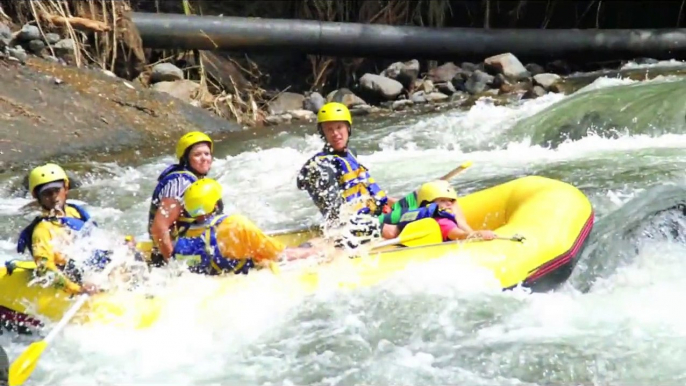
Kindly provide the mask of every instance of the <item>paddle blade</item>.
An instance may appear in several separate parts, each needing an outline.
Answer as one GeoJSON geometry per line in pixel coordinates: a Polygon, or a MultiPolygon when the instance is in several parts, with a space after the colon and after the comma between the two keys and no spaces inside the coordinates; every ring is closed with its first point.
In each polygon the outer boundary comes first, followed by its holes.
{"type": "Polygon", "coordinates": [[[466,161],[458,167],[454,169],[439,179],[442,180],[449,180],[468,168],[472,165],[472,161],[466,161]]]}
{"type": "Polygon", "coordinates": [[[408,247],[428,245],[441,243],[443,240],[440,227],[437,221],[432,218],[426,218],[412,222],[406,225],[399,237],[400,243],[408,247]]]}
{"type": "Polygon", "coordinates": [[[40,357],[46,348],[48,343],[42,340],[33,343],[10,365],[9,372],[9,386],[15,386],[22,385],[30,376],[33,372],[37,364],[40,357]]]}

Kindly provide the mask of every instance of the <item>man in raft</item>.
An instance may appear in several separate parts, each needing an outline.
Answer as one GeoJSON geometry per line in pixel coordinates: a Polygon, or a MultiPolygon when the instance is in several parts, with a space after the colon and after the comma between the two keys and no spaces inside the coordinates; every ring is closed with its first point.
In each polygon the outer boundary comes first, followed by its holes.
{"type": "MultiPolygon", "coordinates": [[[[297,188],[306,191],[327,222],[340,225],[341,208],[351,206],[356,214],[351,221],[357,236],[370,236],[378,234],[385,214],[401,208],[415,209],[417,205],[412,205],[413,198],[395,199],[387,196],[371,176],[367,168],[357,160],[356,152],[348,146],[352,130],[352,120],[350,112],[346,106],[340,103],[333,102],[324,105],[317,114],[317,130],[326,143],[322,151],[310,158],[301,169],[297,178],[297,188]],[[364,215],[381,218],[379,222],[373,221],[369,222],[364,220],[364,215]]],[[[389,238],[384,226],[382,230],[384,238],[389,238]]],[[[392,219],[399,216],[389,216],[385,223],[390,223],[392,219]]]]}
{"type": "Polygon", "coordinates": [[[187,188],[193,183],[203,178],[209,173],[213,160],[213,140],[204,133],[195,131],[183,135],[177,142],[175,155],[178,162],[167,167],[159,176],[157,185],[153,191],[149,210],[148,229],[153,245],[151,256],[152,265],[159,266],[165,263],[172,256],[173,244],[179,234],[193,221],[184,210],[182,203],[182,198],[187,188]]]}
{"type": "Polygon", "coordinates": [[[224,273],[247,274],[251,268],[264,265],[281,259],[292,260],[306,258],[320,254],[324,251],[319,248],[287,248],[277,240],[265,234],[253,223],[245,217],[239,214],[223,215],[222,187],[216,180],[205,178],[190,184],[183,197],[184,209],[194,221],[182,232],[176,242],[173,252],[174,259],[187,265],[191,272],[200,274],[215,275],[224,273]]]}
{"type": "MultiPolygon", "coordinates": [[[[84,293],[93,293],[98,290],[94,285],[86,283],[82,284],[77,283],[81,280],[81,271],[71,259],[57,251],[55,247],[57,243],[71,243],[77,235],[82,233],[86,224],[90,219],[89,213],[83,208],[75,204],[67,202],[67,196],[70,186],[70,181],[64,170],[56,164],[48,163],[32,170],[29,174],[29,190],[40,206],[42,212],[20,233],[17,249],[17,253],[24,253],[27,248],[37,265],[36,276],[52,277],[53,284],[69,293],[75,294],[84,293]]],[[[98,269],[102,269],[110,260],[108,252],[99,250],[85,263],[98,269]]]]}
{"type": "Polygon", "coordinates": [[[448,181],[438,180],[424,183],[416,193],[416,200],[419,204],[419,209],[404,211],[395,224],[387,223],[385,227],[385,234],[390,238],[397,237],[407,224],[426,218],[434,218],[439,224],[444,241],[472,238],[479,238],[483,240],[492,240],[497,236],[490,230],[474,231],[467,222],[462,210],[457,202],[458,195],[448,181]]]}

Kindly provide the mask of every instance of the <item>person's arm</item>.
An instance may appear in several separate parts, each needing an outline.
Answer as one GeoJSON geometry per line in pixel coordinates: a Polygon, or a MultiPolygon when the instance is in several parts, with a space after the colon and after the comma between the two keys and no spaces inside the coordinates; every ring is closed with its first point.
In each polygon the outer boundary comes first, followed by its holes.
{"type": "Polygon", "coordinates": [[[334,219],[338,218],[339,210],[343,202],[338,181],[338,173],[335,162],[328,158],[317,158],[305,164],[301,170],[297,178],[297,185],[298,189],[306,191],[323,216],[327,219],[334,219]]]}
{"type": "Polygon", "coordinates": [[[177,199],[169,198],[163,198],[156,213],[151,227],[151,231],[153,239],[164,259],[168,261],[172,255],[173,249],[173,244],[170,232],[170,229],[178,219],[181,213],[182,207],[181,203],[177,199]]]}
{"type": "Polygon", "coordinates": [[[32,243],[33,257],[37,267],[36,276],[44,276],[51,273],[54,277],[53,284],[57,287],[62,289],[71,294],[78,294],[84,291],[81,286],[67,278],[65,274],[57,267],[55,260],[56,256],[52,244],[52,234],[45,224],[40,223],[35,228],[32,235],[32,243]]]}
{"type": "Polygon", "coordinates": [[[151,227],[151,235],[160,252],[166,261],[170,260],[173,250],[173,243],[170,230],[175,223],[179,218],[183,209],[182,205],[184,192],[193,182],[183,176],[178,176],[167,181],[161,189],[159,195],[160,204],[154,218],[151,227]]]}

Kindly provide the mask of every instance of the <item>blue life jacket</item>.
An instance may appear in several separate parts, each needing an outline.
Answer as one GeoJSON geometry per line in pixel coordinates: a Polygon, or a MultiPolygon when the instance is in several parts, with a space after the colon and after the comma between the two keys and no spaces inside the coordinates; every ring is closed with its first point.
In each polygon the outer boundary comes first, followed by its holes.
{"type": "MultiPolygon", "coordinates": [[[[158,182],[153,192],[149,209],[149,213],[148,226],[149,232],[158,209],[161,203],[158,198],[164,185],[169,181],[175,179],[180,178],[192,183],[197,181],[198,177],[186,167],[178,164],[174,164],[166,168],[158,177],[158,182]]],[[[170,230],[171,231],[172,239],[176,239],[178,235],[190,226],[194,221],[183,208],[180,216],[170,230]]]]}
{"type": "Polygon", "coordinates": [[[451,220],[456,223],[458,223],[453,213],[448,210],[439,210],[438,205],[434,203],[414,210],[406,211],[400,218],[400,220],[397,225],[400,231],[408,224],[415,221],[425,218],[446,218],[451,220]]]}
{"type": "Polygon", "coordinates": [[[255,266],[253,259],[237,259],[222,256],[218,244],[216,233],[217,227],[228,215],[222,215],[214,218],[204,225],[205,231],[201,234],[194,237],[189,237],[182,234],[177,240],[172,255],[177,261],[184,262],[188,267],[191,272],[196,273],[210,275],[216,275],[225,272],[229,272],[247,274],[249,270],[255,266]]]}

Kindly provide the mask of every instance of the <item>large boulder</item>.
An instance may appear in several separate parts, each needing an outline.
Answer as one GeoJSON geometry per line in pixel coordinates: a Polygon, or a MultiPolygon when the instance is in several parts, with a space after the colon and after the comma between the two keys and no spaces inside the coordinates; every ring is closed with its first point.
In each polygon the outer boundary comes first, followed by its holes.
{"type": "Polygon", "coordinates": [[[284,113],[293,110],[297,110],[302,109],[304,105],[305,97],[301,94],[289,92],[282,92],[272,101],[268,105],[269,113],[272,115],[276,115],[284,113]]]}
{"type": "Polygon", "coordinates": [[[500,73],[510,80],[520,80],[529,77],[530,74],[521,62],[511,53],[504,53],[490,57],[484,60],[485,68],[494,73],[500,73]]]}
{"type": "Polygon", "coordinates": [[[400,95],[403,90],[403,85],[399,82],[395,80],[379,75],[367,73],[360,78],[360,85],[361,89],[370,94],[371,94],[380,99],[389,100],[394,100],[400,95]]]}

